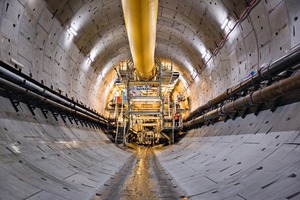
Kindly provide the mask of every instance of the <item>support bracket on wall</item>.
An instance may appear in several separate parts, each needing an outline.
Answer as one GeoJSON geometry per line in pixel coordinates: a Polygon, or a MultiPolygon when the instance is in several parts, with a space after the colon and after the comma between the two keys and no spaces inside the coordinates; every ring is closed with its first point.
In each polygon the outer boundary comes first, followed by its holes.
{"type": "Polygon", "coordinates": [[[249,113],[250,109],[248,106],[241,115],[242,118],[245,118],[248,113],[249,113]]]}
{"type": "Polygon", "coordinates": [[[40,107],[42,108],[40,108],[45,118],[48,119],[48,116],[47,115],[49,111],[44,108],[40,107]]]}
{"type": "Polygon", "coordinates": [[[257,116],[262,109],[263,107],[263,103],[259,104],[256,108],[255,110],[254,108],[254,115],[257,116]]]}
{"type": "Polygon", "coordinates": [[[71,124],[73,124],[73,120],[74,118],[68,115],[69,116],[67,116],[71,124]]]}
{"type": "Polygon", "coordinates": [[[51,111],[51,112],[54,117],[57,122],[58,120],[59,113],[54,112],[56,111],[51,111]]]}
{"type": "Polygon", "coordinates": [[[10,101],[14,108],[16,112],[19,112],[19,108],[18,107],[20,104],[20,102],[14,99],[9,95],[8,96],[10,101]]]}
{"type": "Polygon", "coordinates": [[[80,121],[76,118],[74,118],[74,123],[75,121],[76,125],[78,125],[78,121],[80,121]]]}
{"type": "Polygon", "coordinates": [[[34,109],[35,111],[36,107],[30,104],[27,104],[28,107],[32,115],[35,116],[34,109]]]}
{"type": "Polygon", "coordinates": [[[67,116],[65,114],[61,113],[60,114],[61,117],[64,122],[65,124],[66,122],[66,118],[67,116]]]}

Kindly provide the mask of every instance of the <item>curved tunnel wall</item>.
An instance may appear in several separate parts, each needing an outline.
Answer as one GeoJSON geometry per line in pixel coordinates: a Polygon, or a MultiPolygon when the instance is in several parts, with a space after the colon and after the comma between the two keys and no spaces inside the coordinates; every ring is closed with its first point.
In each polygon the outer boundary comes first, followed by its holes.
{"type": "Polygon", "coordinates": [[[272,62],[287,54],[293,49],[299,45],[299,23],[298,19],[299,15],[299,2],[295,1],[258,1],[247,16],[232,32],[229,36],[227,41],[216,56],[206,63],[206,67],[199,77],[190,84],[189,88],[195,95],[191,95],[192,110],[205,103],[225,90],[241,81],[252,71],[256,72],[263,64],[272,62]]]}
{"type": "MultiPolygon", "coordinates": [[[[277,109],[275,113],[267,111],[261,112],[258,117],[250,115],[243,119],[238,119],[191,131],[178,145],[158,154],[159,159],[164,167],[189,196],[219,199],[223,196],[234,199],[254,198],[257,193],[257,199],[273,198],[273,190],[285,198],[298,192],[299,184],[299,150],[298,146],[299,122],[299,103],[277,109]],[[248,194],[248,185],[252,192],[248,194]]],[[[103,113],[105,92],[110,83],[116,76],[113,70],[103,69],[129,57],[129,50],[124,26],[118,11],[118,1],[100,1],[107,19],[98,23],[103,26],[102,34],[90,35],[74,43],[67,27],[68,15],[77,14],[76,18],[85,13],[81,6],[89,7],[89,1],[75,1],[71,6],[64,1],[48,1],[59,6],[59,17],[54,15],[55,10],[51,10],[46,2],[38,0],[0,1],[0,36],[1,40],[0,59],[11,64],[11,57],[24,65],[22,72],[65,94],[103,113]],[[94,40],[103,48],[97,60],[91,60],[86,50],[94,40]],[[86,40],[86,46],[78,45],[86,40]],[[111,46],[108,41],[116,41],[111,46]]],[[[199,4],[195,5],[190,1],[172,3],[167,0],[163,0],[159,5],[157,51],[161,56],[172,60],[177,59],[178,65],[184,68],[181,72],[187,81],[182,92],[190,96],[192,109],[198,107],[226,89],[242,80],[250,71],[258,69],[261,65],[277,59],[286,54],[299,45],[299,15],[300,3],[296,0],[259,1],[242,23],[236,27],[219,53],[206,63],[197,45],[202,38],[208,49],[213,50],[222,38],[223,32],[212,22],[214,6],[219,6],[215,1],[205,9],[199,4]]],[[[39,198],[85,199],[90,197],[111,176],[124,164],[130,154],[115,148],[101,132],[74,125],[57,122],[53,119],[45,120],[40,112],[35,118],[30,113],[26,105],[21,105],[22,109],[21,113],[16,113],[8,100],[1,98],[1,179],[0,186],[4,196],[39,198]],[[100,178],[95,181],[91,176],[100,178]]],[[[238,9],[239,4],[234,5],[231,1],[224,1],[232,12],[238,9]]],[[[82,32],[94,32],[87,27],[82,32]]]]}
{"type": "MultiPolygon", "coordinates": [[[[60,89],[63,93],[103,113],[103,95],[116,75],[113,69],[114,65],[129,58],[130,54],[124,23],[121,19],[122,10],[118,1],[101,2],[102,14],[95,14],[95,25],[91,25],[87,13],[99,6],[96,2],[77,2],[71,5],[66,1],[51,1],[47,3],[43,1],[11,1],[7,0],[0,3],[1,27],[1,49],[0,59],[10,63],[11,58],[24,65],[23,72],[50,87],[51,86],[56,90],[60,89]],[[70,25],[76,27],[86,21],[87,24],[82,24],[77,37],[67,32],[70,25]],[[87,51],[92,45],[100,55],[93,55],[94,51],[87,51]],[[92,31],[99,29],[97,35],[92,31]],[[49,7],[57,9],[57,13],[49,7]],[[86,34],[81,36],[81,32],[86,34]]],[[[298,34],[299,28],[298,12],[299,4],[296,0],[282,1],[258,1],[244,20],[233,30],[223,48],[207,62],[208,58],[199,50],[205,46],[212,52],[221,40],[220,35],[225,35],[224,31],[217,27],[218,16],[214,16],[212,10],[217,9],[222,10],[225,5],[231,9],[231,15],[242,15],[238,7],[242,7],[244,3],[236,4],[229,1],[225,4],[217,3],[208,4],[205,9],[201,8],[203,3],[196,4],[188,1],[184,4],[178,2],[170,3],[165,0],[159,4],[157,42],[156,51],[158,56],[174,60],[181,69],[181,73],[187,82],[180,91],[191,97],[192,110],[240,81],[252,71],[256,71],[261,65],[275,60],[288,53],[299,44],[298,34]]]]}
{"type": "Polygon", "coordinates": [[[0,138],[1,142],[0,151],[0,199],[90,199],[104,184],[107,180],[120,170],[131,154],[118,148],[104,135],[102,131],[94,129],[68,122],[64,123],[62,119],[58,115],[58,122],[49,112],[47,120],[40,109],[36,109],[33,117],[26,104],[19,104],[20,112],[17,113],[11,105],[8,99],[0,97],[0,107],[1,111],[0,122],[0,138]]]}
{"type": "Polygon", "coordinates": [[[164,151],[157,153],[159,159],[169,174],[185,192],[189,199],[293,199],[298,199],[300,184],[299,178],[300,170],[300,150],[299,146],[300,138],[300,126],[299,122],[300,112],[300,103],[295,103],[278,109],[273,113],[269,111],[263,111],[257,116],[252,114],[247,116],[243,119],[239,118],[233,121],[221,122],[194,130],[190,131],[188,135],[179,143],[164,151]]]}

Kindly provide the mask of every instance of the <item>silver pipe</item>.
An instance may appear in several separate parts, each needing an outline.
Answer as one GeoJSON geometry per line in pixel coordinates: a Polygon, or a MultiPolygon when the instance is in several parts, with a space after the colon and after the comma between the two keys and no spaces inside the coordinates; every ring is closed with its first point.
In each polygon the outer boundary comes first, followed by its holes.
{"type": "Polygon", "coordinates": [[[21,87],[26,88],[26,89],[36,93],[44,97],[52,100],[58,103],[70,108],[78,111],[92,117],[104,122],[107,123],[107,120],[86,109],[79,106],[74,103],[72,103],[72,101],[64,99],[48,90],[39,86],[32,82],[14,73],[9,70],[2,67],[0,67],[0,77],[2,77],[2,78],[18,85],[21,87]]]}
{"type": "Polygon", "coordinates": [[[300,89],[300,73],[290,77],[286,79],[280,81],[274,84],[264,88],[256,91],[244,97],[240,98],[221,107],[213,110],[193,120],[191,120],[183,124],[184,130],[189,130],[208,120],[218,117],[233,113],[237,111],[241,111],[247,107],[250,107],[254,105],[258,105],[265,102],[269,102],[269,101],[285,95],[292,92],[300,89]]]}
{"type": "Polygon", "coordinates": [[[273,62],[269,65],[264,66],[259,69],[256,74],[255,74],[251,77],[228,89],[226,91],[209,101],[205,104],[201,106],[200,106],[189,114],[185,120],[186,121],[188,121],[201,115],[203,111],[216,105],[240,92],[253,85],[269,79],[274,76],[280,74],[280,73],[297,65],[300,63],[300,47],[294,50],[290,53],[273,62]]]}
{"type": "Polygon", "coordinates": [[[99,121],[99,119],[92,117],[86,114],[73,109],[58,103],[48,98],[44,97],[40,95],[16,84],[4,79],[0,78],[0,84],[11,90],[20,94],[28,96],[33,100],[39,100],[45,104],[49,104],[60,109],[74,114],[79,115],[85,118],[87,118],[97,123],[101,122],[104,126],[104,124],[107,124],[102,121],[99,121]]]}

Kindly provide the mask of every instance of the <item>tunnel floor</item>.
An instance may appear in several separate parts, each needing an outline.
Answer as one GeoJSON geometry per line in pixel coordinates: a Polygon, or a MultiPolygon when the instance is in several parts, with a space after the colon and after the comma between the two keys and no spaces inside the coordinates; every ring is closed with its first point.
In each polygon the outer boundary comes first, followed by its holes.
{"type": "Polygon", "coordinates": [[[118,173],[108,181],[102,189],[96,195],[93,199],[95,200],[106,199],[111,200],[115,199],[126,200],[139,199],[143,200],[170,199],[185,199],[180,192],[179,188],[172,182],[172,180],[164,170],[158,161],[151,147],[138,146],[134,153],[131,157],[118,173]]]}

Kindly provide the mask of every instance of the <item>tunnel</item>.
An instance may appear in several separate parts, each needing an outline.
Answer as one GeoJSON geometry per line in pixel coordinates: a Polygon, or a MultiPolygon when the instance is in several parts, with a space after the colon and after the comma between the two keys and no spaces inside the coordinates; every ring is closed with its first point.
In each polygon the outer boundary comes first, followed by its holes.
{"type": "Polygon", "coordinates": [[[69,0],[0,0],[0,195],[0,200],[15,199],[81,200],[86,199],[138,199],[251,200],[300,199],[300,19],[300,1],[295,0],[69,0]]]}

